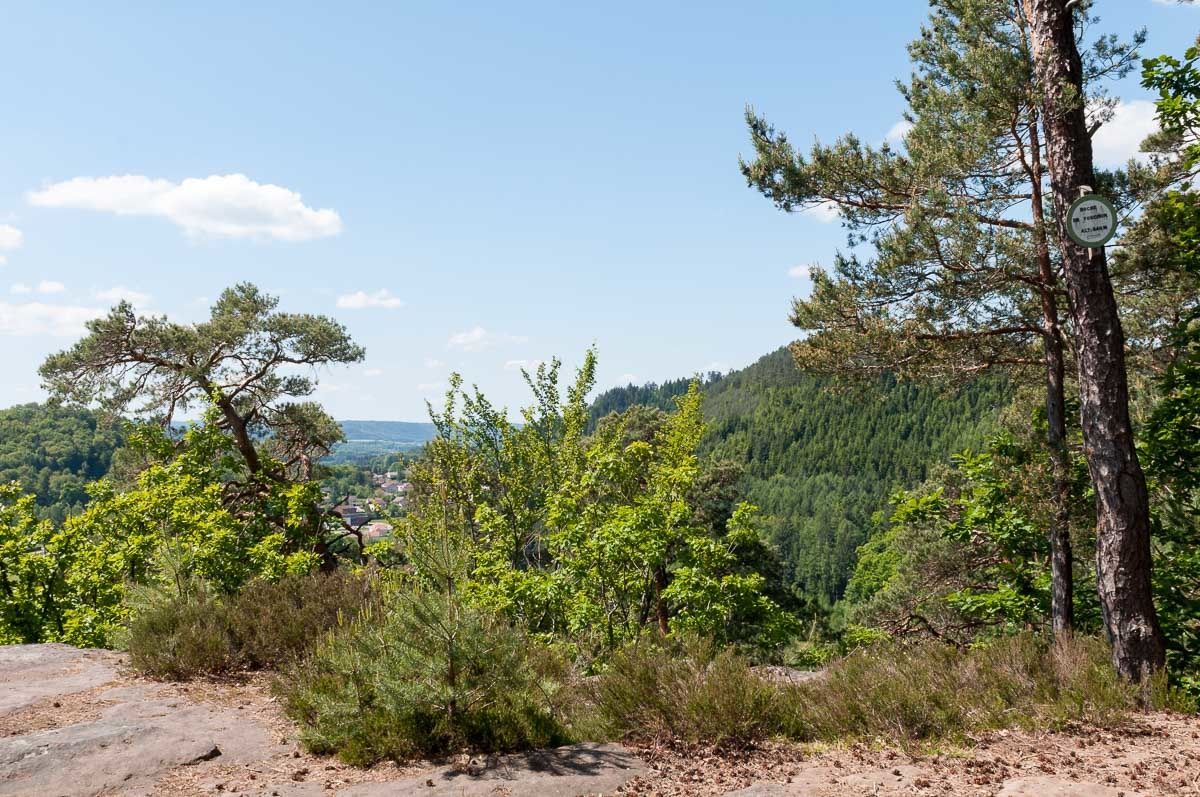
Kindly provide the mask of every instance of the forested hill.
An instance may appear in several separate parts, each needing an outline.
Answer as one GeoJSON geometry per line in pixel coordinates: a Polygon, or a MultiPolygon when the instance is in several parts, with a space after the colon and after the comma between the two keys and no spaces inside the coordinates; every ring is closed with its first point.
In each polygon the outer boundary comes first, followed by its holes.
{"type": "Polygon", "coordinates": [[[115,452],[121,445],[120,426],[115,422],[107,422],[86,409],[31,403],[0,410],[0,484],[17,481],[25,492],[35,493],[39,515],[59,520],[82,507],[87,501],[86,483],[106,475],[109,469],[115,452]]]}
{"type": "MultiPolygon", "coordinates": [[[[949,395],[932,388],[881,378],[876,388],[838,394],[827,389],[825,380],[799,372],[785,347],[764,357],[743,370],[704,378],[705,411],[710,427],[702,448],[707,454],[741,463],[746,470],[742,483],[748,497],[768,515],[770,532],[791,568],[795,586],[803,593],[830,603],[840,597],[853,566],[855,551],[870,531],[872,514],[883,507],[895,487],[915,485],[925,478],[932,464],[946,460],[951,453],[979,444],[1009,397],[1004,383],[986,379],[949,395]]],[[[593,419],[638,403],[670,408],[673,397],[687,390],[688,379],[606,390],[592,405],[593,419]]]]}

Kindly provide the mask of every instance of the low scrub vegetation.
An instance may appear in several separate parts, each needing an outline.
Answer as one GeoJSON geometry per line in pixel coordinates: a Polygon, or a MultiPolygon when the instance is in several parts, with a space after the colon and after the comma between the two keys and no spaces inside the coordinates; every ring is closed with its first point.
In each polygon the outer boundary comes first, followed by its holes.
{"type": "Polygon", "coordinates": [[[651,644],[620,653],[594,687],[595,706],[611,734],[627,738],[667,737],[705,744],[747,744],[772,736],[807,742],[883,738],[896,742],[946,739],[984,730],[1018,726],[1046,728],[1077,722],[1108,726],[1145,706],[1196,710],[1194,706],[1159,677],[1137,687],[1114,673],[1106,643],[1090,637],[1051,643],[1030,634],[1000,639],[968,650],[934,642],[907,644],[884,642],[854,652],[832,663],[820,676],[800,683],[771,683],[757,675],[748,661],[730,650],[715,652],[711,647],[693,646],[684,651],[651,644]]]}
{"type": "Polygon", "coordinates": [[[133,667],[153,677],[184,680],[204,675],[226,675],[237,671],[276,668],[301,657],[329,630],[354,618],[377,600],[373,575],[340,573],[285,576],[277,582],[255,581],[233,595],[217,596],[201,582],[191,582],[170,595],[148,592],[135,612],[129,630],[128,647],[133,667]]]}
{"type": "Polygon", "coordinates": [[[933,641],[906,645],[889,641],[851,654],[831,665],[820,678],[786,689],[779,703],[780,733],[799,740],[830,740],[881,737],[900,741],[951,738],[970,732],[1017,726],[1048,728],[1076,722],[1110,725],[1142,707],[1186,707],[1161,677],[1138,686],[1122,680],[1113,670],[1108,645],[1095,638],[1079,638],[1052,643],[1029,634],[995,640],[965,651],[933,641]]]}
{"type": "Polygon", "coordinates": [[[693,743],[748,743],[778,734],[780,689],[753,673],[749,661],[732,649],[719,650],[708,643],[694,641],[680,645],[648,638],[616,655],[605,673],[594,681],[591,689],[593,704],[605,730],[613,736],[636,739],[679,739],[693,743]]]}
{"type": "Polygon", "coordinates": [[[335,753],[351,764],[368,765],[384,759],[403,760],[440,755],[465,748],[500,752],[567,742],[571,671],[561,657],[498,619],[465,607],[446,594],[397,591],[385,606],[363,614],[359,620],[331,635],[307,659],[292,666],[275,684],[289,714],[301,724],[303,742],[316,753],[335,753]]]}

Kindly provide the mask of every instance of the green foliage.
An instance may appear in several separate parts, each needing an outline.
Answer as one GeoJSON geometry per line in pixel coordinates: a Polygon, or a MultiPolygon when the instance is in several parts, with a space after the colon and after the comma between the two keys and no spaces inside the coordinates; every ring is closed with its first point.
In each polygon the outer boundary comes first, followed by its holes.
{"type": "MultiPolygon", "coordinates": [[[[913,488],[954,451],[981,444],[993,420],[1012,397],[1006,382],[984,379],[951,393],[883,377],[853,400],[833,389],[830,380],[801,373],[786,349],[780,349],[746,368],[712,381],[703,390],[707,429],[699,449],[704,462],[732,462],[741,472],[734,487],[760,509],[766,537],[783,554],[784,570],[779,579],[802,596],[831,604],[841,596],[856,561],[856,551],[873,528],[872,518],[895,488],[913,488]]],[[[636,399],[658,406],[660,399],[619,387],[600,395],[592,405],[628,409],[636,399]]]]}
{"type": "Polygon", "coordinates": [[[187,429],[178,451],[162,431],[146,425],[136,430],[129,441],[151,461],[128,490],[119,491],[103,480],[90,485],[92,500],[87,509],[57,527],[34,520],[32,498],[21,497],[17,487],[5,488],[0,566],[12,586],[5,600],[11,621],[7,635],[28,642],[56,640],[86,646],[107,646],[119,639],[130,617],[129,588],[138,585],[168,589],[182,595],[193,580],[202,580],[220,594],[232,594],[253,577],[276,579],[288,573],[308,573],[317,563],[309,538],[308,509],[314,501],[315,483],[283,485],[257,497],[259,511],[241,519],[227,509],[225,476],[236,461],[230,442],[211,418],[187,429]],[[278,525],[267,520],[271,516],[283,519],[278,525]]]}
{"type": "Polygon", "coordinates": [[[451,593],[431,591],[410,592],[408,587],[391,593],[384,606],[368,613],[328,638],[309,658],[289,669],[275,684],[289,715],[300,723],[302,742],[315,753],[335,753],[345,761],[364,766],[385,759],[401,761],[441,755],[468,747],[492,752],[560,744],[569,739],[561,718],[562,681],[567,671],[561,661],[501,620],[461,604],[451,593]]]}
{"type": "Polygon", "coordinates": [[[1189,170],[1200,164],[1200,44],[1186,50],[1183,61],[1168,54],[1143,61],[1142,83],[1146,88],[1157,91],[1156,110],[1160,127],[1164,134],[1175,136],[1178,144],[1182,146],[1182,163],[1184,168],[1189,170]]]}
{"type": "Polygon", "coordinates": [[[180,591],[146,590],[135,599],[127,646],[134,668],[152,677],[184,680],[203,675],[219,675],[246,670],[277,669],[302,657],[331,630],[343,625],[379,603],[373,575],[340,572],[285,576],[277,582],[256,579],[232,595],[214,594],[203,581],[194,578],[180,591]]]}
{"type": "Polygon", "coordinates": [[[55,544],[53,529],[49,521],[36,518],[34,497],[24,493],[18,483],[0,485],[0,644],[30,643],[53,637],[61,632],[62,600],[61,574],[55,558],[46,552],[55,544]]]}
{"type": "Polygon", "coordinates": [[[1150,345],[1155,352],[1156,378],[1149,393],[1157,398],[1141,431],[1142,453],[1154,498],[1153,575],[1157,611],[1168,649],[1168,664],[1172,677],[1195,694],[1200,694],[1200,386],[1200,196],[1193,185],[1200,162],[1200,45],[1187,50],[1182,60],[1166,55],[1144,61],[1143,86],[1158,92],[1157,111],[1161,132],[1147,140],[1145,147],[1158,154],[1152,163],[1155,173],[1145,213],[1129,237],[1120,266],[1144,281],[1178,285],[1178,299],[1166,303],[1172,314],[1155,329],[1150,345]]]}
{"type": "MultiPolygon", "coordinates": [[[[926,635],[966,644],[979,637],[1012,632],[1048,624],[1050,577],[1046,518],[1053,513],[1037,431],[1029,428],[1022,440],[1005,431],[993,437],[984,453],[965,452],[953,458],[953,468],[941,470],[919,488],[895,493],[888,526],[863,545],[846,596],[845,614],[853,621],[898,635],[926,635]]],[[[1077,627],[1088,631],[1097,627],[1093,571],[1086,555],[1076,562],[1077,627]]],[[[1086,499],[1086,475],[1079,472],[1071,485],[1071,525],[1077,529],[1075,548],[1088,551],[1094,510],[1086,499]]]]}
{"type": "Polygon", "coordinates": [[[0,411],[0,483],[17,482],[23,491],[35,495],[37,516],[59,522],[80,510],[89,501],[86,484],[107,475],[115,454],[123,442],[119,425],[84,409],[68,408],[53,404],[24,404],[0,411]]]}
{"type": "Polygon", "coordinates": [[[338,464],[323,464],[320,470],[322,488],[336,501],[348,495],[362,496],[371,494],[375,489],[371,476],[371,470],[357,465],[336,463],[338,464]]]}
{"type": "Polygon", "coordinates": [[[559,396],[557,360],[527,376],[536,403],[523,411],[523,424],[512,424],[479,393],[466,394],[456,379],[443,411],[432,416],[441,433],[408,473],[416,491],[405,523],[409,534],[430,540],[450,536],[471,552],[463,587],[476,605],[501,613],[537,633],[570,637],[591,654],[614,649],[653,622],[662,632],[683,630],[772,646],[783,642],[790,623],[777,604],[764,594],[766,580],[754,567],[770,555],[757,530],[751,506],[722,509],[720,478],[706,482],[696,450],[705,429],[697,387],[677,398],[678,410],[670,416],[632,412],[608,420],[587,437],[588,415],[585,397],[591,387],[595,359],[590,353],[564,400],[559,396]]]}
{"type": "MultiPolygon", "coordinates": [[[[48,357],[39,370],[47,387],[56,398],[132,414],[170,429],[175,414],[200,406],[210,408],[204,427],[213,434],[200,440],[184,436],[183,447],[202,443],[201,457],[219,457],[221,486],[219,496],[221,506],[259,541],[272,536],[270,547],[295,552],[296,537],[304,537],[309,551],[331,567],[352,530],[341,528],[340,520],[321,509],[321,494],[314,481],[314,466],[344,436],[341,427],[315,402],[298,400],[313,394],[317,367],[360,361],[366,354],[349,337],[344,327],[326,316],[278,312],[278,300],[246,282],[224,291],[212,307],[207,322],[179,324],[161,316],[138,316],[126,301],[119,304],[105,317],[88,322],[88,334],[71,348],[48,357]],[[272,525],[270,534],[256,527],[272,525]]],[[[289,566],[278,558],[273,567],[289,566]]]]}

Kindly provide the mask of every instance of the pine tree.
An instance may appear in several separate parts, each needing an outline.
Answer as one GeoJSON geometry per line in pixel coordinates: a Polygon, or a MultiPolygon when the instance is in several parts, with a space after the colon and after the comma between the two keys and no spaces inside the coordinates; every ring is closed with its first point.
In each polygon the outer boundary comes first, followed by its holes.
{"type": "Polygon", "coordinates": [[[1113,644],[1114,661],[1120,674],[1135,680],[1165,665],[1165,649],[1152,598],[1149,500],[1146,482],[1136,451],[1130,414],[1124,337],[1104,249],[1078,247],[1067,234],[1067,209],[1083,187],[1095,186],[1092,146],[1084,98],[1085,67],[1076,42],[1075,0],[1025,0],[1025,7],[1031,24],[1044,116],[1057,234],[1063,257],[1063,270],[1077,335],[1082,426],[1086,455],[1096,495],[1098,519],[1097,544],[1098,591],[1113,644]]]}
{"type": "MultiPolygon", "coordinates": [[[[1068,357],[1057,251],[1048,237],[1045,156],[1028,29],[1020,5],[987,0],[938,0],[929,20],[908,50],[915,68],[909,83],[898,86],[909,106],[903,152],[886,143],[875,148],[848,134],[831,146],[815,145],[808,159],[796,153],[786,138],[752,112],[747,115],[757,159],[741,165],[749,183],[785,210],[832,202],[851,232],[850,246],[871,245],[869,260],[854,252],[838,255],[831,273],[814,268],[812,295],[793,304],[792,322],[812,334],[792,347],[800,367],[844,376],[891,372],[903,377],[959,379],[998,369],[1031,381],[1040,370],[1045,387],[1046,440],[1053,467],[1055,518],[1050,529],[1054,589],[1052,619],[1056,632],[1072,628],[1072,564],[1068,517],[1070,463],[1066,441],[1065,383],[1068,357]]],[[[1128,72],[1139,37],[1129,46],[1106,39],[1089,63],[1090,79],[1128,72]]]]}

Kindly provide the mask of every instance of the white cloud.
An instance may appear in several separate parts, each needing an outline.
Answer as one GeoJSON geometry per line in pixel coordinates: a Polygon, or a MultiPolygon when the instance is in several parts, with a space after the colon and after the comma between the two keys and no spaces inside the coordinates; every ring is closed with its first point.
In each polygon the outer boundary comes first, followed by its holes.
{"type": "Polygon", "coordinates": [[[0,255],[0,266],[4,266],[7,262],[7,258],[5,256],[1,255],[0,255]]]}
{"type": "Polygon", "coordinates": [[[0,224],[0,250],[6,250],[10,251],[20,248],[24,243],[23,233],[17,228],[7,224],[0,224]]]}
{"type": "Polygon", "coordinates": [[[443,382],[434,382],[432,383],[421,383],[417,385],[417,391],[424,394],[443,392],[446,386],[443,382]]]}
{"type": "Polygon", "coordinates": [[[797,279],[808,278],[811,274],[810,266],[805,265],[799,265],[788,268],[788,276],[797,279]]]}
{"type": "Polygon", "coordinates": [[[723,373],[731,369],[730,368],[729,364],[723,361],[712,361],[703,370],[704,373],[715,372],[723,373]]]}
{"type": "Polygon", "coordinates": [[[444,365],[443,362],[435,358],[426,358],[424,361],[424,367],[431,369],[438,368],[444,365]]]}
{"type": "Polygon", "coordinates": [[[24,337],[36,336],[73,337],[80,335],[85,331],[85,322],[102,314],[100,310],[80,306],[54,305],[39,302],[11,303],[0,301],[0,335],[6,335],[24,337]]]}
{"type": "Polygon", "coordinates": [[[885,141],[890,144],[897,145],[903,143],[906,136],[913,129],[913,124],[907,120],[901,119],[892,125],[885,137],[885,141]]]}
{"type": "Polygon", "coordinates": [[[503,369],[513,371],[524,369],[530,371],[536,370],[545,361],[537,359],[512,359],[505,362],[503,369]]]}
{"type": "Polygon", "coordinates": [[[135,307],[141,308],[147,306],[151,299],[151,295],[135,290],[129,289],[124,286],[116,286],[109,289],[94,292],[94,299],[112,304],[122,301],[127,301],[135,307]]]}
{"type": "Polygon", "coordinates": [[[28,201],[34,206],[105,211],[120,215],[161,217],[170,220],[191,237],[218,237],[302,241],[339,234],[343,228],[341,218],[334,209],[314,209],[304,204],[300,194],[278,185],[256,183],[241,173],[185,179],[180,183],[138,175],[72,178],[26,194],[28,201]]]}
{"type": "Polygon", "coordinates": [[[33,289],[24,283],[15,283],[10,288],[10,293],[18,295],[25,295],[31,293],[33,289]]]}
{"type": "Polygon", "coordinates": [[[624,373],[617,378],[617,384],[623,386],[633,384],[638,384],[638,379],[636,375],[632,373],[624,373]]]}
{"type": "Polygon", "coordinates": [[[368,368],[363,370],[363,375],[371,378],[380,376],[384,373],[382,369],[376,368],[368,368]]]}
{"type": "Polygon", "coordinates": [[[837,204],[831,201],[825,201],[818,204],[803,209],[801,213],[822,223],[834,223],[839,217],[839,212],[837,204]]]}
{"type": "Polygon", "coordinates": [[[1140,157],[1140,146],[1143,140],[1158,128],[1155,116],[1155,104],[1148,100],[1135,100],[1118,103],[1110,120],[1104,123],[1094,135],[1092,140],[1095,162],[1102,167],[1117,167],[1124,166],[1130,158],[1140,157]]]}
{"type": "Polygon", "coordinates": [[[342,295],[337,298],[337,307],[345,309],[354,309],[377,308],[393,309],[403,306],[404,302],[390,293],[386,288],[369,293],[360,290],[352,293],[342,295]]]}
{"type": "Polygon", "coordinates": [[[452,335],[447,344],[450,348],[454,348],[467,352],[478,352],[505,343],[522,343],[527,342],[528,338],[524,336],[515,336],[502,333],[490,332],[479,325],[469,330],[452,335]]]}
{"type": "Polygon", "coordinates": [[[37,284],[36,291],[40,294],[55,294],[65,292],[65,285],[61,282],[49,280],[42,280],[37,284]]]}

